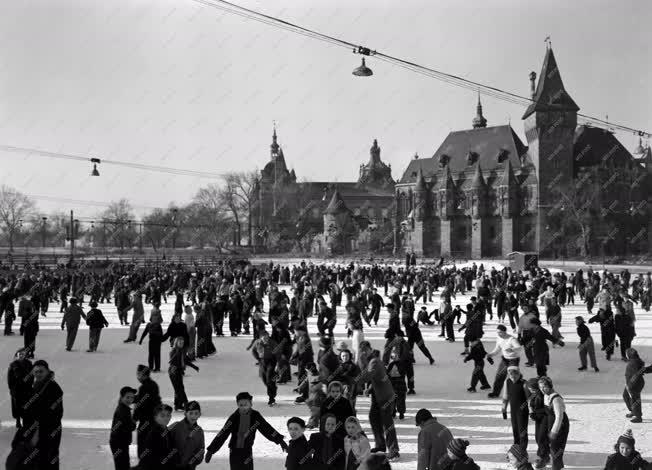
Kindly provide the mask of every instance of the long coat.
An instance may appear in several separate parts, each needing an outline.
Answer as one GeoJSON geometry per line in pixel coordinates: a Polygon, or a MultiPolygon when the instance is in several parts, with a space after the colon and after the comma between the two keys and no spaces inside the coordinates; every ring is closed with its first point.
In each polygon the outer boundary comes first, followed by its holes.
{"type": "Polygon", "coordinates": [[[418,435],[418,459],[417,470],[441,470],[440,461],[447,452],[447,446],[453,438],[451,432],[433,417],[424,424],[418,435]]]}

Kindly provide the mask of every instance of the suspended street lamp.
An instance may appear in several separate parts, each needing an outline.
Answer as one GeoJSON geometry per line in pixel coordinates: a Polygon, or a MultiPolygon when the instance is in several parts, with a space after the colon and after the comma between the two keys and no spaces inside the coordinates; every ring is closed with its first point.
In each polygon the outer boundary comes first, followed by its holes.
{"type": "Polygon", "coordinates": [[[93,169],[91,173],[91,176],[100,176],[99,172],[96,165],[101,163],[101,160],[98,158],[91,158],[90,160],[93,164],[93,169]]]}
{"type": "Polygon", "coordinates": [[[356,76],[367,77],[367,76],[371,76],[373,75],[373,71],[368,67],[367,67],[365,62],[365,58],[362,58],[362,64],[358,67],[353,70],[352,74],[356,76]]]}

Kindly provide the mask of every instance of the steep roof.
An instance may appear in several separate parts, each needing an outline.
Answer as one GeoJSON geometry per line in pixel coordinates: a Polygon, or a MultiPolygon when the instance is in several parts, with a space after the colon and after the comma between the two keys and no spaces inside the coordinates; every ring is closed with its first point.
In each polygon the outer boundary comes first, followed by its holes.
{"type": "Polygon", "coordinates": [[[522,118],[523,120],[536,111],[550,111],[554,110],[559,111],[565,110],[576,111],[580,109],[570,96],[565,90],[552,48],[548,46],[533,101],[526,110],[522,118]]]}
{"type": "Polygon", "coordinates": [[[527,152],[527,148],[522,142],[510,125],[502,125],[483,128],[479,128],[450,132],[446,138],[431,158],[411,160],[399,183],[416,183],[417,171],[421,169],[426,180],[430,180],[435,176],[441,174],[444,169],[440,164],[440,159],[444,154],[449,162],[445,166],[452,173],[468,172],[472,168],[467,159],[470,150],[477,155],[477,161],[481,166],[484,172],[497,171],[504,169],[505,161],[509,160],[513,168],[521,168],[521,157],[527,152]]]}
{"type": "Polygon", "coordinates": [[[328,214],[337,214],[347,212],[350,210],[347,207],[338,190],[336,189],[333,193],[331,200],[325,211],[328,214]]]}
{"type": "Polygon", "coordinates": [[[500,180],[499,180],[498,186],[511,186],[517,184],[517,182],[513,171],[512,166],[509,160],[506,160],[505,166],[500,180]]]}
{"type": "Polygon", "coordinates": [[[619,167],[621,163],[629,162],[634,163],[636,160],[627,149],[616,137],[613,133],[605,129],[582,125],[576,128],[574,139],[574,147],[573,152],[575,159],[575,164],[576,168],[600,165],[606,165],[608,159],[612,159],[619,167]]]}
{"type": "Polygon", "coordinates": [[[426,189],[425,181],[423,175],[422,169],[419,166],[417,174],[416,181],[415,191],[425,191],[426,189]]]}

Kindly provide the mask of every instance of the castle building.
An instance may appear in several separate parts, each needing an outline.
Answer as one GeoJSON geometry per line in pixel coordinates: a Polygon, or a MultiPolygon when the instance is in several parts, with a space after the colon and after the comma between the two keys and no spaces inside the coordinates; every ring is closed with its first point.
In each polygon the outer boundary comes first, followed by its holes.
{"type": "Polygon", "coordinates": [[[543,257],[572,256],[599,250],[604,254],[652,252],[652,153],[649,149],[635,159],[609,130],[577,124],[578,106],[565,89],[552,48],[548,46],[537,83],[534,71],[530,75],[532,101],[522,117],[527,144],[523,143],[510,125],[488,126],[479,97],[471,129],[451,132],[431,158],[411,160],[395,188],[396,226],[400,228],[400,243],[403,249],[424,256],[455,256],[475,258],[492,257],[503,258],[514,251],[537,252],[543,257]]]}
{"type": "Polygon", "coordinates": [[[381,160],[381,150],[377,141],[373,141],[368,162],[360,165],[358,181],[344,182],[313,181],[299,182],[294,171],[288,169],[282,147],[278,144],[278,137],[274,128],[270,150],[271,158],[261,172],[255,185],[251,214],[254,245],[269,249],[305,243],[310,244],[302,249],[325,252],[335,238],[340,245],[336,251],[349,252],[358,249],[359,234],[375,227],[393,224],[394,187],[395,182],[391,174],[391,167],[381,160]]]}

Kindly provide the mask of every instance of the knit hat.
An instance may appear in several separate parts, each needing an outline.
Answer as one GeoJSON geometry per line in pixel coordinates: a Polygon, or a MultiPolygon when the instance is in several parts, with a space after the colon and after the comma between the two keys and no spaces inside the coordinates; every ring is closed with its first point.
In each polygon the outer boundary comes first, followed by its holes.
{"type": "Polygon", "coordinates": [[[512,454],[516,458],[519,463],[528,461],[528,456],[527,451],[523,449],[520,445],[516,444],[513,444],[510,448],[508,452],[508,453],[512,454]]]}
{"type": "Polygon", "coordinates": [[[140,364],[140,365],[137,366],[137,372],[141,372],[147,374],[151,371],[150,370],[148,366],[140,364]]]}
{"type": "Polygon", "coordinates": [[[621,443],[625,443],[629,445],[630,447],[634,448],[635,444],[635,440],[632,433],[631,429],[627,429],[618,439],[617,442],[617,446],[621,443]]]}
{"type": "Polygon", "coordinates": [[[469,442],[470,441],[458,438],[454,438],[448,445],[448,450],[456,456],[462,458],[466,457],[466,449],[469,445],[469,442]]]}

